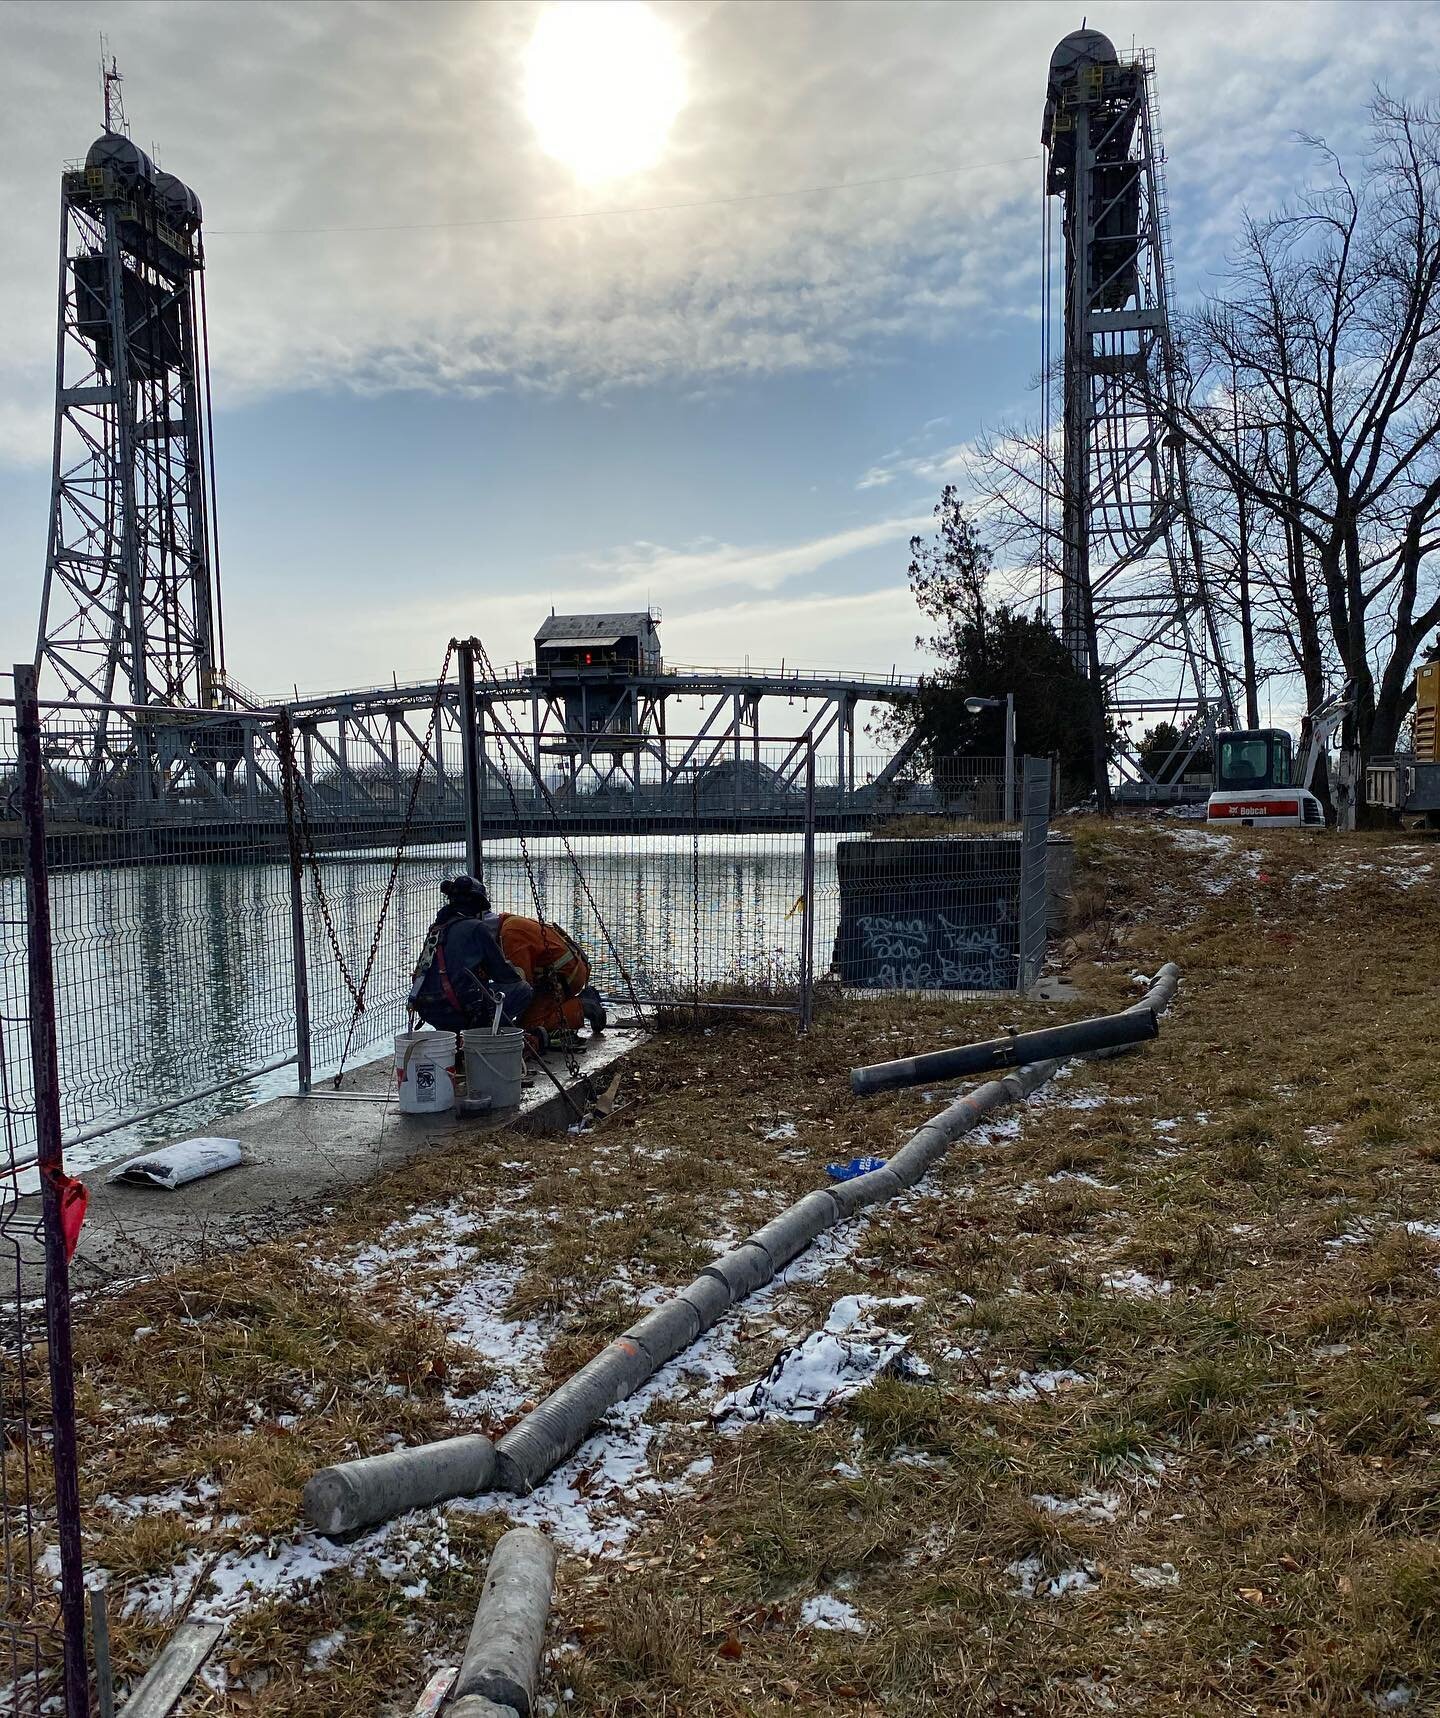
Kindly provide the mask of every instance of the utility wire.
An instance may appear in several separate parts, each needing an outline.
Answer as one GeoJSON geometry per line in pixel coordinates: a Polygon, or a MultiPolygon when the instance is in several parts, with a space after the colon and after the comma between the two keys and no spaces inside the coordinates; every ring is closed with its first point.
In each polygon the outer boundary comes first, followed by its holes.
{"type": "Polygon", "coordinates": [[[1040,159],[1036,154],[1019,157],[967,163],[952,167],[895,175],[661,204],[501,216],[489,216],[462,220],[389,224],[207,229],[207,239],[224,236],[304,235],[330,233],[379,233],[470,228],[543,223],[683,211],[899,184],[1027,163],[1040,159]]]}

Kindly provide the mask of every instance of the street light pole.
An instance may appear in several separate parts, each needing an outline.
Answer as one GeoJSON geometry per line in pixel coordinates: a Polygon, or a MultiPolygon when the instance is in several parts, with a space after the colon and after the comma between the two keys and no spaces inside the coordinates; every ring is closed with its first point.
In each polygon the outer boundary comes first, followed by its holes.
{"type": "Polygon", "coordinates": [[[977,715],[985,709],[1004,710],[1004,753],[1003,814],[1005,823],[1014,823],[1016,816],[1015,772],[1015,713],[1013,693],[1007,693],[1004,698],[973,695],[965,699],[965,708],[970,715],[977,715]]]}

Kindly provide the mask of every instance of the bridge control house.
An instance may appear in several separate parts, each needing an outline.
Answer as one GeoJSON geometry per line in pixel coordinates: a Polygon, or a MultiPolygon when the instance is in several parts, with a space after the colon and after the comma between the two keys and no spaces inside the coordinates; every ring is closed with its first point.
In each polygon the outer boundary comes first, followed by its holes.
{"type": "Polygon", "coordinates": [[[535,671],[537,679],[562,682],[566,733],[635,735],[639,727],[634,678],[661,674],[662,666],[657,616],[651,611],[559,616],[552,611],[535,635],[535,671]]]}

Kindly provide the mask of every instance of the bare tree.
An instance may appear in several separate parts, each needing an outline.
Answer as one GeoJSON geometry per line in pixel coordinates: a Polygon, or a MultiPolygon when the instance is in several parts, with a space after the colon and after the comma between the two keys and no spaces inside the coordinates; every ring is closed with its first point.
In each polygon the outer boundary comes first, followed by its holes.
{"type": "Polygon", "coordinates": [[[1440,108],[1414,106],[1381,93],[1372,103],[1372,146],[1357,179],[1320,140],[1310,140],[1328,180],[1274,217],[1246,220],[1229,284],[1192,319],[1187,338],[1193,381],[1176,425],[1235,498],[1250,527],[1283,552],[1262,561],[1261,582],[1291,630],[1290,651],[1313,704],[1323,695],[1327,661],[1337,660],[1356,688],[1355,737],[1366,756],[1391,751],[1412,697],[1411,671],[1424,638],[1440,620],[1440,367],[1440,108]]]}

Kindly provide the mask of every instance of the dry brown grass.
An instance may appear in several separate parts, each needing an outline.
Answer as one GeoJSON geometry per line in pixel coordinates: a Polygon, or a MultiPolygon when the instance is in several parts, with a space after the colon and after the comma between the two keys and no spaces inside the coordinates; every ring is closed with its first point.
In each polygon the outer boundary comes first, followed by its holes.
{"type": "MultiPolygon", "coordinates": [[[[844,1291],[921,1297],[893,1315],[935,1370],[928,1384],[888,1380],[818,1427],[759,1426],[725,1439],[677,1422],[675,1449],[713,1454],[714,1470],[690,1492],[655,1503],[622,1557],[563,1564],[550,1686],[581,1714],[1076,1712],[1365,1713],[1403,1685],[1415,1711],[1440,1705],[1440,1458],[1440,1246],[1407,1223],[1440,1221],[1440,1036],[1432,989],[1440,944],[1428,884],[1406,890],[1395,875],[1431,856],[1393,838],[1259,837],[1227,856],[1181,846],[1154,827],[1080,825],[1070,960],[1086,1001],[1069,1006],[830,999],[808,1040],[774,1017],[688,1022],[633,1057],[620,1110],[585,1139],[495,1138],[382,1181],[314,1231],[88,1305],[79,1323],[92,1554],[125,1588],[176,1563],[293,1532],[301,1481],[317,1462],[454,1427],[447,1389],[464,1423],[498,1427],[521,1406],[490,1395],[491,1371],[455,1344],[436,1285],[451,1280],[420,1259],[356,1285],[316,1267],[413,1212],[457,1199],[471,1224],[451,1227],[477,1270],[520,1257],[506,1313],[544,1319],[551,1338],[535,1386],[564,1377],[632,1318],[644,1287],[685,1281],[726,1231],[739,1236],[821,1180],[825,1161],[888,1152],[940,1104],[940,1092],[851,1099],[848,1066],[1129,1001],[1134,973],[1177,958],[1186,982],[1158,1045],[1081,1071],[1026,1109],[1021,1132],[961,1141],[915,1200],[873,1214],[858,1252],[826,1281],[788,1291],[785,1322],[802,1329],[844,1291]],[[97,1500],[204,1481],[219,1488],[204,1510],[126,1518],[97,1500]],[[836,1591],[864,1617],[863,1635],[801,1628],[800,1603],[836,1591]],[[1026,1599],[1010,1566],[1032,1560],[1041,1581],[1084,1568],[1085,1590],[1026,1599]],[[1084,1382],[1052,1394],[1016,1389],[1023,1375],[1068,1369],[1084,1382]],[[1113,1286],[1135,1271],[1170,1288],[1147,1296],[1113,1286]],[[1033,1499],[1094,1497],[1107,1502],[1060,1514],[1033,1499]],[[519,1161],[529,1190],[501,1207],[519,1161]]],[[[226,1639],[229,1692],[197,1694],[187,1710],[321,1716],[404,1709],[431,1662],[457,1653],[499,1518],[449,1513],[422,1527],[451,1539],[419,1604],[374,1572],[336,1574],[305,1595],[255,1607],[226,1639]],[[323,1667],[306,1665],[305,1645],[343,1628],[345,1644],[323,1667]]],[[[116,1630],[123,1669],[145,1661],[162,1628],[126,1621],[116,1630]]],[[[761,1325],[738,1350],[754,1376],[776,1350],[761,1325]]]]}

